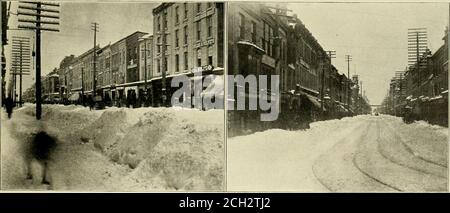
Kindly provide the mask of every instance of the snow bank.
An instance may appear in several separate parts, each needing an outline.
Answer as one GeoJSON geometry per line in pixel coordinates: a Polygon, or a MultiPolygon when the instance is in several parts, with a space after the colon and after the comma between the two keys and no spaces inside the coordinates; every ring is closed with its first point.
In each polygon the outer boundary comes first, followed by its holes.
{"type": "MultiPolygon", "coordinates": [[[[98,151],[106,156],[115,163],[129,166],[130,171],[121,183],[120,190],[140,190],[147,189],[164,191],[169,190],[194,190],[198,191],[223,190],[224,178],[224,112],[220,110],[201,111],[189,109],[169,108],[139,108],[135,109],[110,107],[104,110],[96,110],[90,111],[89,108],[79,106],[43,105],[42,120],[50,133],[57,136],[61,143],[76,144],[92,144],[98,151]]],[[[35,112],[34,104],[24,108],[22,112],[33,117],[35,112]]]]}
{"type": "Polygon", "coordinates": [[[175,110],[171,108],[163,108],[151,109],[134,109],[106,110],[102,116],[91,125],[85,128],[81,135],[91,135],[95,146],[99,148],[114,161],[137,169],[134,175],[140,176],[144,174],[150,179],[161,179],[165,181],[164,189],[175,190],[221,190],[223,182],[223,170],[224,158],[223,111],[209,111],[205,112],[193,110],[175,110]],[[92,135],[93,129],[97,129],[92,135]]]}
{"type": "Polygon", "coordinates": [[[387,115],[383,115],[383,119],[390,121],[389,124],[391,128],[395,129],[400,136],[404,145],[415,155],[427,161],[429,161],[442,166],[447,167],[448,163],[448,147],[449,135],[448,128],[440,126],[430,124],[424,121],[415,121],[414,123],[408,124],[404,123],[401,118],[387,115]]]}
{"type": "Polygon", "coordinates": [[[348,137],[351,133],[361,122],[350,119],[343,119],[341,120],[330,120],[311,123],[311,128],[306,130],[300,130],[292,131],[277,129],[273,129],[262,132],[258,132],[248,135],[229,138],[227,142],[227,186],[228,190],[237,191],[283,191],[310,192],[329,191],[318,180],[313,172],[312,167],[318,157],[344,137],[348,137]]]}
{"type": "MultiPolygon", "coordinates": [[[[101,112],[97,111],[90,111],[88,108],[80,106],[49,105],[43,105],[42,108],[41,120],[45,126],[46,130],[53,134],[63,137],[67,134],[81,129],[87,125],[92,122],[100,116],[101,112]]],[[[35,105],[29,105],[22,107],[20,112],[30,116],[35,117],[35,105]]]]}

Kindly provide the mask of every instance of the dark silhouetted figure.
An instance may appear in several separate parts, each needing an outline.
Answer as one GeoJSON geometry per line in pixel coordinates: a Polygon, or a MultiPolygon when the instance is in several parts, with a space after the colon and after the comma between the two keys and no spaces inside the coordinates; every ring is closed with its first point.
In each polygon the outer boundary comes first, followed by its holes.
{"type": "Polygon", "coordinates": [[[10,120],[12,115],[14,104],[13,99],[11,97],[7,97],[5,101],[5,105],[6,111],[8,115],[8,117],[10,120]]]}
{"type": "Polygon", "coordinates": [[[90,110],[92,110],[93,109],[95,104],[94,99],[92,96],[89,96],[88,102],[90,110]]]}
{"type": "Polygon", "coordinates": [[[52,152],[56,146],[56,140],[45,132],[40,130],[32,139],[31,143],[31,155],[27,163],[27,179],[33,179],[31,171],[31,163],[33,159],[37,160],[41,164],[42,170],[42,184],[50,184],[50,182],[47,178],[47,174],[49,173],[48,164],[49,159],[50,161],[50,156],[52,152]]]}

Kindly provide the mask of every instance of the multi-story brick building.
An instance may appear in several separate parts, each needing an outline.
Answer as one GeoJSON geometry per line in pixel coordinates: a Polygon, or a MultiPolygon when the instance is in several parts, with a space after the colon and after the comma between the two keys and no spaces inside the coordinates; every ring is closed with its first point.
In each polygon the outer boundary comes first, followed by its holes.
{"type": "Polygon", "coordinates": [[[142,37],[139,43],[139,57],[140,61],[139,72],[139,79],[144,80],[146,76],[148,81],[152,79],[153,75],[152,76],[153,64],[153,47],[154,49],[153,42],[153,35],[147,35],[142,37]]]}
{"type": "MultiPolygon", "coordinates": [[[[295,17],[294,20],[295,25],[292,29],[290,43],[288,53],[289,62],[295,65],[298,74],[286,77],[290,79],[293,78],[295,82],[299,83],[304,91],[310,93],[311,95],[318,96],[321,90],[321,73],[323,68],[327,71],[327,64],[329,64],[328,57],[326,57],[326,53],[314,37],[299,19],[295,17]]],[[[324,82],[326,87],[328,83],[324,82]]]]}
{"type": "MultiPolygon", "coordinates": [[[[158,79],[162,77],[162,71],[166,72],[167,81],[166,85],[169,85],[171,77],[181,74],[191,75],[197,71],[201,71],[203,75],[212,73],[223,74],[223,43],[224,39],[223,30],[223,3],[200,2],[198,3],[164,3],[160,5],[153,10],[153,51],[152,55],[153,59],[153,71],[152,75],[154,79],[152,82],[156,89],[161,87],[161,83],[158,79]]],[[[154,93],[159,93],[155,90],[154,93]]]]}
{"type": "Polygon", "coordinates": [[[112,60],[111,67],[112,75],[111,84],[111,88],[112,98],[115,99],[120,98],[120,99],[124,97],[123,87],[118,87],[118,85],[126,83],[125,82],[126,64],[126,39],[122,39],[112,44],[111,45],[111,54],[112,60]]]}
{"type": "Polygon", "coordinates": [[[433,55],[431,59],[433,68],[432,69],[433,79],[433,83],[432,96],[448,95],[448,87],[449,79],[448,81],[449,59],[449,49],[448,42],[449,44],[448,26],[445,33],[445,35],[443,38],[444,43],[433,55]]]}
{"type": "MultiPolygon", "coordinates": [[[[71,85],[71,93],[77,92],[81,92],[85,94],[92,94],[93,80],[92,82],[93,72],[93,66],[94,60],[93,62],[94,47],[86,52],[77,57],[72,64],[71,74],[69,76],[73,82],[67,84],[71,85]]],[[[99,47],[95,48],[98,49],[99,47]]]]}
{"type": "Polygon", "coordinates": [[[43,99],[44,103],[47,102],[51,103],[58,102],[60,98],[60,88],[58,71],[55,67],[55,70],[54,70],[45,76],[41,78],[41,92],[43,99]]]}
{"type": "Polygon", "coordinates": [[[73,70],[72,64],[76,59],[74,55],[69,55],[64,58],[59,65],[58,71],[60,88],[60,95],[62,99],[68,98],[68,95],[72,88],[72,68],[73,70]]]}
{"type": "Polygon", "coordinates": [[[127,83],[140,81],[139,80],[139,66],[140,62],[139,57],[140,56],[139,51],[139,39],[143,36],[147,34],[148,33],[139,32],[135,32],[125,38],[126,48],[126,64],[127,62],[126,69],[125,82],[127,83]]]}
{"type": "Polygon", "coordinates": [[[448,27],[443,38],[444,43],[433,55],[430,51],[426,51],[419,59],[419,67],[416,62],[406,70],[404,76],[400,79],[396,76],[391,81],[389,92],[383,102],[382,107],[383,112],[399,116],[403,116],[410,120],[425,120],[431,123],[448,126],[448,27]],[[398,85],[406,85],[405,87],[398,85]]]}
{"type": "Polygon", "coordinates": [[[98,56],[97,57],[96,73],[97,77],[97,89],[101,88],[102,90],[109,87],[111,83],[111,77],[112,79],[111,72],[111,45],[109,44],[97,51],[98,56]]]}
{"type": "MultiPolygon", "coordinates": [[[[331,64],[331,60],[323,48],[296,15],[291,16],[287,15],[287,9],[280,5],[274,6],[266,4],[230,3],[227,11],[228,35],[228,73],[232,75],[240,74],[244,76],[279,75],[280,79],[280,101],[281,119],[295,120],[295,117],[301,114],[302,119],[307,117],[302,121],[320,119],[318,116],[322,114],[325,119],[327,115],[335,116],[338,111],[343,115],[348,115],[350,111],[346,103],[350,88],[349,79],[343,74],[339,74],[336,68],[331,64]],[[288,114],[283,115],[284,111],[288,114]]],[[[259,110],[246,110],[238,111],[229,111],[230,126],[240,130],[250,128],[258,130],[259,126],[259,110]]],[[[246,103],[252,98],[258,99],[262,96],[250,94],[251,89],[249,84],[235,86],[233,97],[227,97],[232,99],[239,95],[245,95],[246,103]],[[237,91],[240,86],[246,88],[245,94],[241,94],[237,91]]],[[[281,121],[280,123],[287,123],[291,121],[281,121]]],[[[256,91],[261,92],[259,86],[256,91]]],[[[273,95],[269,90],[268,94],[273,95]]]]}

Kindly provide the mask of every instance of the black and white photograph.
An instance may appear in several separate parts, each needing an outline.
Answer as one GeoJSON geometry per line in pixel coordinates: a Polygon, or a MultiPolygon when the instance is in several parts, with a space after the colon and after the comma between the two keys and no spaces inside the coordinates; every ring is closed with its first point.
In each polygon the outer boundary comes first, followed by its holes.
{"type": "Polygon", "coordinates": [[[337,194],[416,192],[449,192],[449,145],[448,112],[450,2],[410,0],[375,1],[365,0],[346,2],[341,0],[289,1],[221,1],[95,0],[23,1],[1,1],[1,33],[0,192],[11,194],[76,194],[80,192],[119,192],[107,194],[157,194],[157,204],[177,208],[214,211],[220,208],[256,208],[260,210],[281,204],[283,196],[312,193],[318,196],[337,194]],[[166,194],[177,194],[174,201],[166,194]]]}
{"type": "Polygon", "coordinates": [[[448,3],[338,2],[334,3],[294,2],[285,3],[267,2],[229,2],[227,13],[228,74],[235,77],[227,85],[227,191],[293,192],[448,192],[448,42],[450,8],[448,3]]]}
{"type": "Polygon", "coordinates": [[[225,191],[225,126],[224,95],[224,2],[192,2],[62,1],[2,1],[2,100],[1,123],[1,189],[8,191],[68,191],[123,192],[132,191],[155,192],[178,191],[225,191]]]}

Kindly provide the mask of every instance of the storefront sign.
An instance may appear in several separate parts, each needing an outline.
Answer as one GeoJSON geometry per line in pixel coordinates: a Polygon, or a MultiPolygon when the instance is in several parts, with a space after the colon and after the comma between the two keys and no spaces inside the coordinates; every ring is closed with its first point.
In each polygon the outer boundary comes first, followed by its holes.
{"type": "Polygon", "coordinates": [[[192,69],[192,73],[203,72],[207,71],[211,71],[215,68],[211,65],[204,65],[206,66],[196,67],[192,69]]]}
{"type": "Polygon", "coordinates": [[[207,46],[215,44],[214,43],[214,38],[211,38],[205,41],[197,42],[194,47],[195,48],[199,48],[203,46],[207,46]]]}
{"type": "Polygon", "coordinates": [[[263,55],[262,59],[262,63],[272,67],[275,68],[275,59],[272,58],[272,57],[265,55],[263,55]]]}

